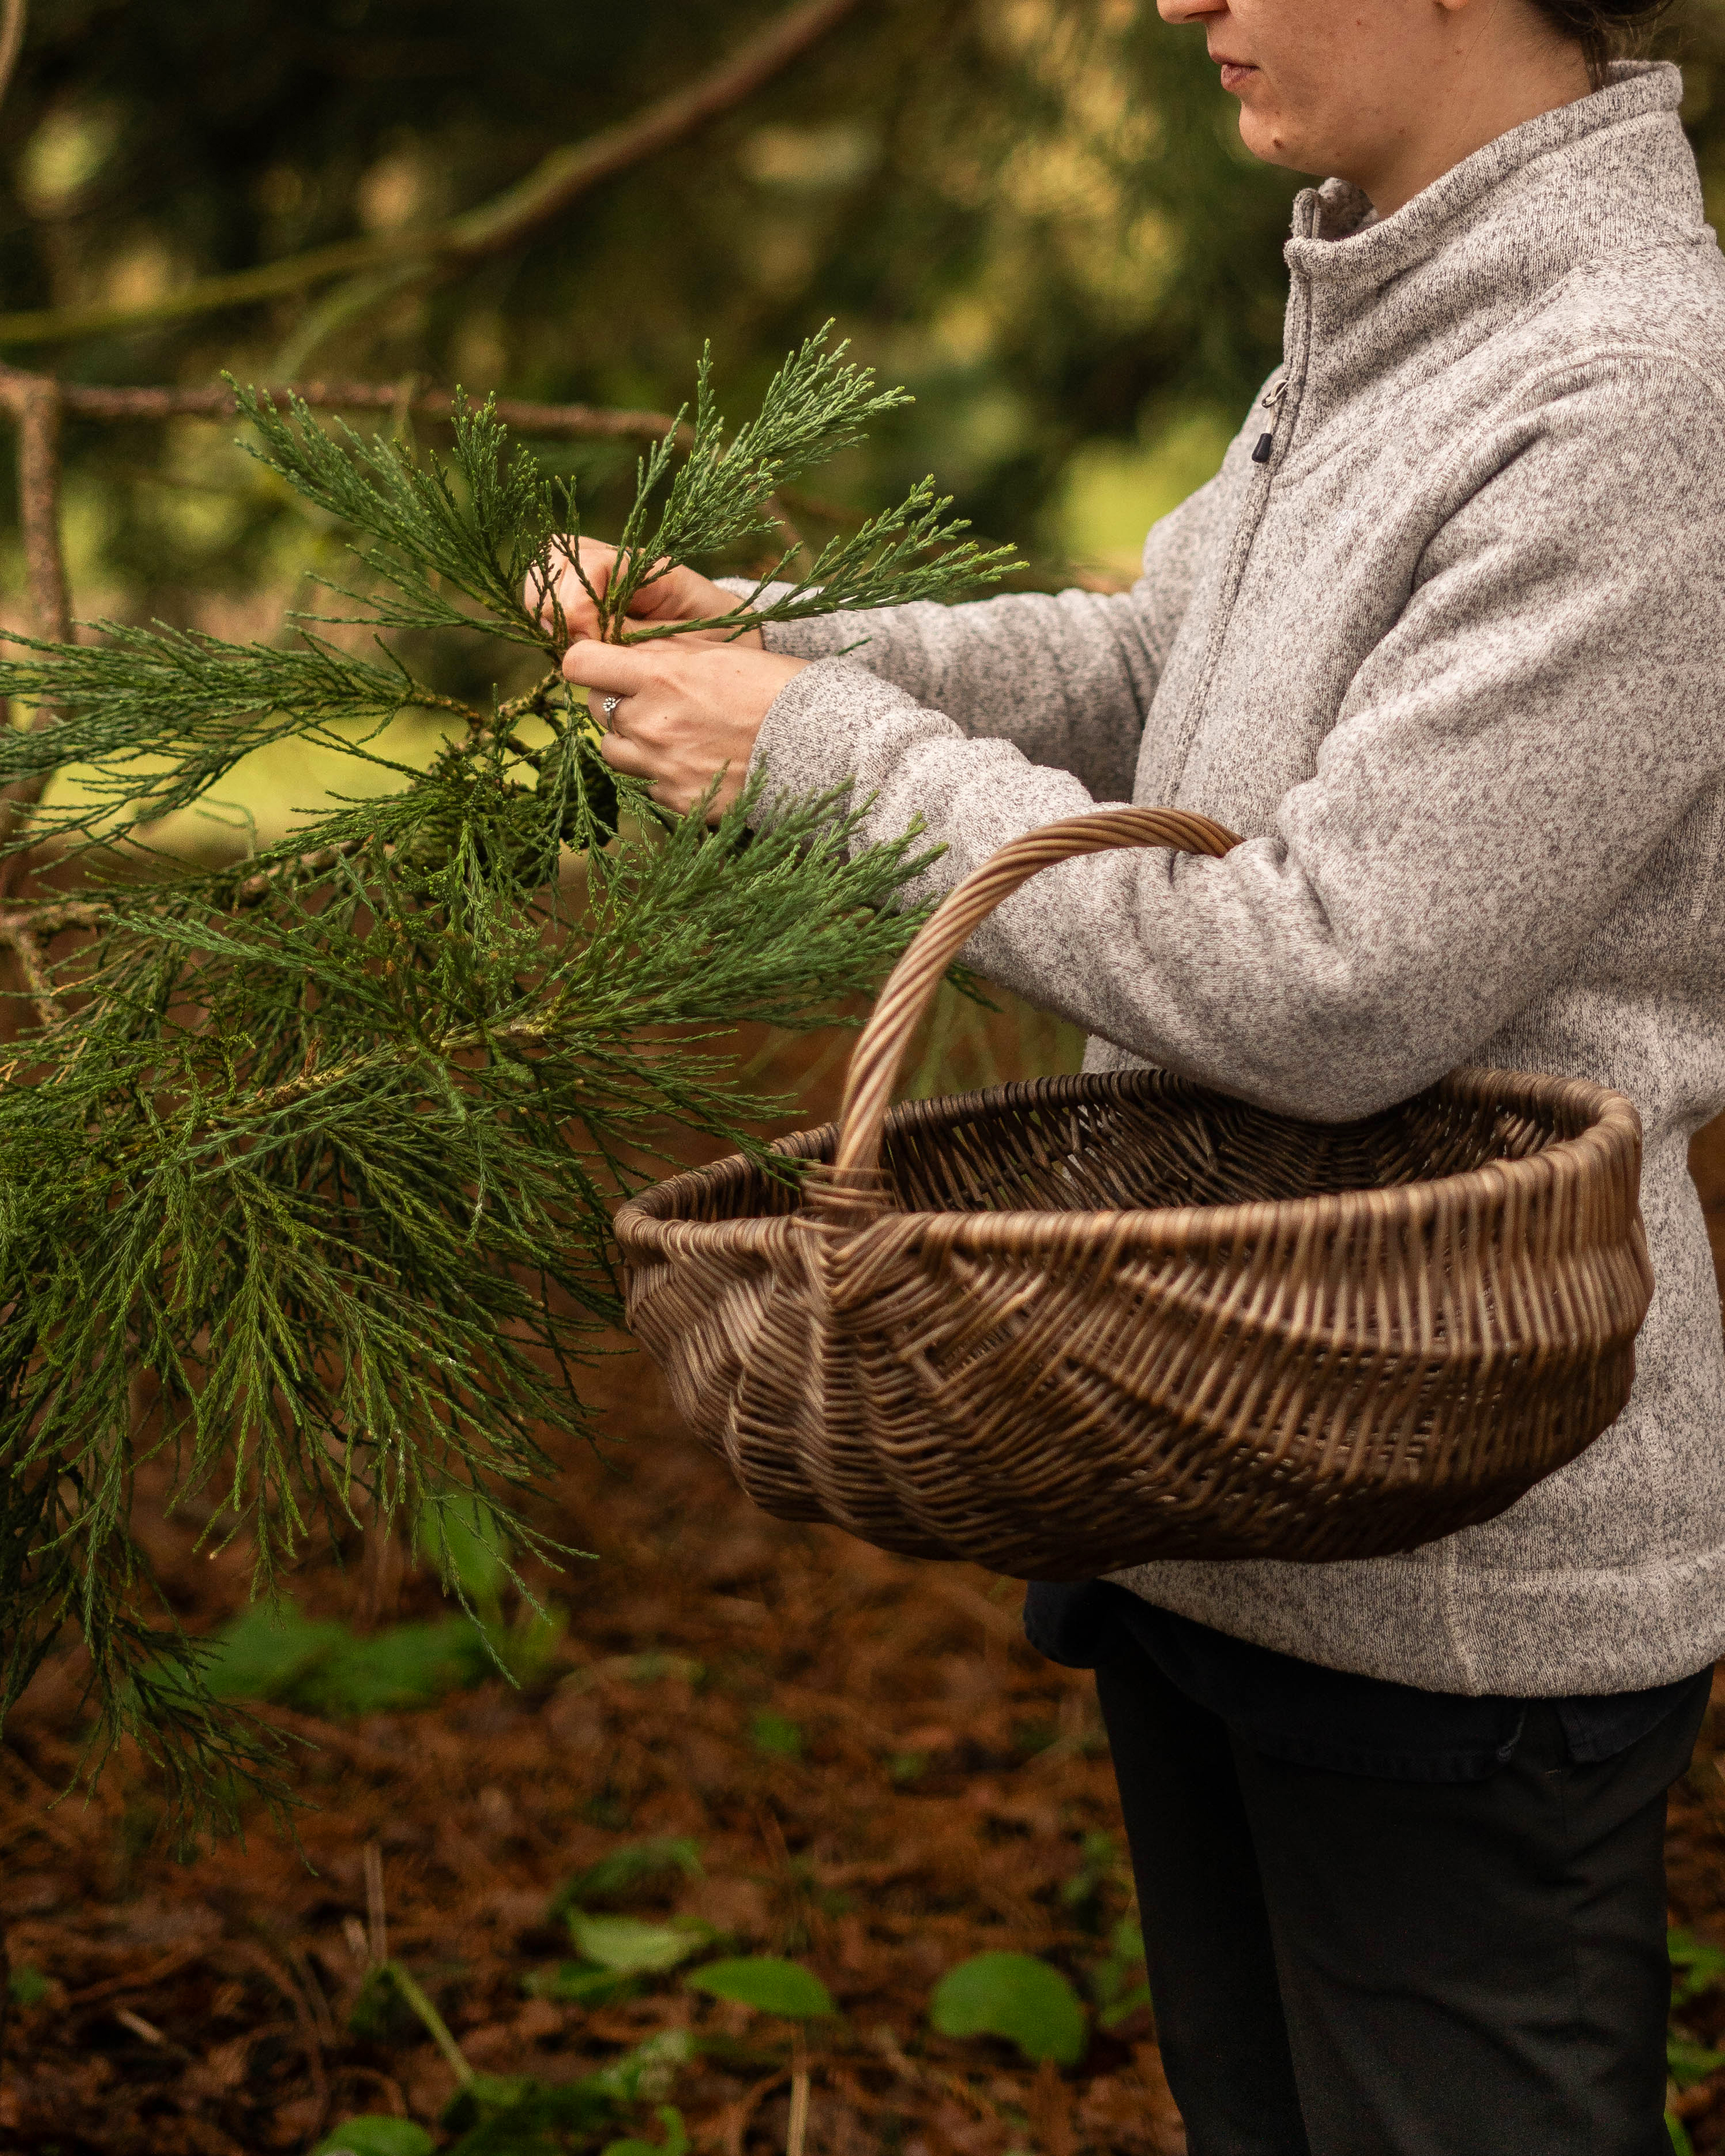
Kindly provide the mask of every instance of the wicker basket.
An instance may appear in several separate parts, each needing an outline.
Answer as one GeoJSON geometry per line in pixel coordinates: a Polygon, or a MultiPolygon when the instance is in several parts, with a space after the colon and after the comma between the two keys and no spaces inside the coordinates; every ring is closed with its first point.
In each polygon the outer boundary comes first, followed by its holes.
{"type": "Polygon", "coordinates": [[[976,923],[1037,869],[1079,853],[1140,844],[1219,855],[1235,841],[1204,818],[1138,809],[1074,819],[1015,841],[951,894],[897,967],[855,1048],[839,1125],[781,1141],[782,1173],[737,1158],[656,1186],[619,1213],[631,1326],[670,1375],[678,1407],[759,1506],[783,1518],[829,1521],[890,1551],[973,1560],[1018,1578],[1085,1578],[1155,1558],[1352,1559],[1401,1551],[1492,1516],[1584,1450],[1622,1409],[1652,1282],[1638,1210],[1640,1123],[1629,1101],[1588,1083],[1465,1070],[1395,1108],[1344,1127],[1302,1123],[1153,1071],[1059,1079],[886,1109],[915,1021],[976,923]]]}

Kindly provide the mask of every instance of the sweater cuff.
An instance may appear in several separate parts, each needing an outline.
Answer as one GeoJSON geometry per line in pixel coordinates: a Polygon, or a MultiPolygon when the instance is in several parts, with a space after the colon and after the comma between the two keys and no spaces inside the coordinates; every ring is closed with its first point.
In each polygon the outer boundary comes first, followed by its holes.
{"type": "Polygon", "coordinates": [[[919,709],[912,697],[850,660],[826,657],[805,666],[786,684],[770,706],[757,736],[749,768],[749,779],[764,775],[763,813],[780,798],[803,799],[832,792],[852,780],[856,773],[858,739],[865,729],[915,717],[919,709]]]}

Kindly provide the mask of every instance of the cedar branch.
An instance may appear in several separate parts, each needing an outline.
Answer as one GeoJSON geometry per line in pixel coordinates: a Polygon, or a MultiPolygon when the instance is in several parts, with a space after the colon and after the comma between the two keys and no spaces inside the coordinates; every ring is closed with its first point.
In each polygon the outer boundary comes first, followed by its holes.
{"type": "Polygon", "coordinates": [[[61,1022],[66,1015],[64,1007],[55,995],[43,947],[31,927],[15,915],[0,917],[0,938],[11,951],[36,1011],[39,1023],[45,1028],[61,1022]]]}
{"type": "MultiPolygon", "coordinates": [[[[817,1024],[901,950],[916,925],[891,901],[927,865],[917,834],[857,849],[855,813],[840,793],[753,819],[754,792],[720,818],[710,842],[698,815],[661,829],[644,788],[597,768],[542,633],[519,597],[543,567],[563,502],[490,408],[457,419],[453,459],[335,439],[245,396],[275,467],[300,494],[393,550],[398,592],[374,615],[543,646],[543,678],[523,698],[437,701],[466,720],[419,772],[350,744],[407,782],[340,805],[264,857],[152,886],[92,865],[170,798],[157,783],[167,757],[177,799],[194,800],[259,740],[328,737],[331,714],[382,717],[433,692],[344,656],[320,670],[264,646],[119,625],[110,651],[27,640],[0,681],[59,704],[58,726],[44,740],[14,734],[8,778],[39,763],[94,767],[89,812],[51,819],[90,843],[61,864],[84,887],[0,902],[0,958],[38,1025],[0,1076],[8,1235],[1,1450],[0,1716],[69,1612],[89,1647],[99,1742],[131,1736],[166,1779],[182,1820],[232,1818],[233,1790],[270,1773],[268,1747],[217,1702],[202,1678],[198,1652],[138,1604],[131,1467],[144,1445],[139,1372],[163,1376],[162,1427],[151,1443],[184,1441],[181,1480],[220,1477],[262,1583],[274,1578],[320,1512],[353,1516],[355,1491],[395,1506],[481,1502],[529,1556],[557,1556],[511,1502],[549,1470],[539,1430],[578,1434],[593,1409],[576,1389],[619,1305],[608,1200],[663,1122],[716,1136],[760,1112],[726,1086],[714,1041],[739,1017],[817,1024]],[[562,736],[556,757],[536,750],[547,784],[515,765],[520,713],[536,708],[562,736]],[[547,904],[567,851],[585,851],[590,874],[547,904]],[[434,604],[443,584],[465,593],[478,611],[434,604]]],[[[640,572],[716,553],[759,531],[762,498],[862,438],[863,423],[902,393],[881,390],[820,335],[790,354],[762,400],[761,415],[726,441],[704,362],[690,438],[707,453],[649,458],[626,526],[640,572]]],[[[829,613],[860,593],[870,605],[942,595],[999,573],[992,557],[923,547],[936,515],[925,481],[773,604],[829,613]]],[[[0,416],[31,423],[33,482],[54,480],[53,422],[72,411],[60,384],[0,369],[0,416]]],[[[179,393],[98,398],[89,417],[167,418],[179,393]]],[[[387,427],[421,386],[370,387],[368,404],[387,427]]]]}
{"type": "Polygon", "coordinates": [[[264,300],[388,266],[420,263],[426,275],[457,270],[511,249],[597,186],[695,134],[745,100],[821,39],[857,6],[859,0],[804,0],[700,80],[665,97],[631,120],[550,154],[521,182],[436,228],[341,243],[224,276],[200,279],[142,307],[99,306],[28,311],[0,316],[0,345],[40,344],[142,329],[264,300]]]}
{"type": "Polygon", "coordinates": [[[526,1049],[543,1045],[555,1031],[557,1014],[554,1011],[513,1020],[482,1030],[469,1025],[412,1042],[394,1043],[373,1048],[321,1070],[311,1063],[295,1077],[262,1091],[229,1111],[235,1121],[254,1115],[270,1114],[365,1074],[434,1060],[452,1065],[460,1057],[490,1045],[526,1049]]]}
{"type": "Polygon", "coordinates": [[[0,937],[7,937],[21,929],[37,936],[51,936],[69,927],[94,927],[110,916],[110,907],[86,901],[55,901],[0,914],[0,937]]]}
{"type": "MultiPolygon", "coordinates": [[[[0,363],[0,403],[18,427],[20,524],[37,634],[44,643],[64,643],[70,638],[69,603],[59,526],[59,434],[62,414],[105,422],[161,421],[177,417],[229,418],[237,411],[234,393],[224,386],[138,388],[67,383],[0,363]]],[[[501,399],[495,408],[504,424],[542,437],[641,439],[661,438],[677,424],[672,415],[655,412],[501,399]]],[[[381,412],[439,421],[450,418],[456,403],[450,393],[429,389],[405,396],[398,386],[315,381],[275,387],[265,393],[272,400],[294,396],[312,408],[381,412]]],[[[18,811],[39,798],[44,779],[23,780],[0,793],[0,842],[11,834],[18,811]]],[[[16,857],[0,863],[0,901],[17,879],[16,857]]],[[[49,723],[52,715],[45,706],[37,712],[37,725],[49,723]]],[[[466,707],[449,701],[447,708],[471,717],[466,707]]]]}

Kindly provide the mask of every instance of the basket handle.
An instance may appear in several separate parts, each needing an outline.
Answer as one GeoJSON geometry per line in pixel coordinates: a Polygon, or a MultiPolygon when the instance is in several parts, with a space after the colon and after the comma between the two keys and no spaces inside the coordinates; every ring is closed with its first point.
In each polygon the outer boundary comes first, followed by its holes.
{"type": "Polygon", "coordinates": [[[853,1053],[840,1111],[837,1146],[832,1168],[819,1177],[822,1211],[857,1217],[879,1209],[879,1158],[886,1116],[913,1032],[952,961],[984,917],[1041,869],[1079,855],[1123,848],[1163,848],[1219,858],[1241,842],[1236,834],[1207,817],[1173,809],[1129,808],[1062,819],[1026,834],[1001,849],[952,890],[918,933],[887,980],[853,1053]]]}

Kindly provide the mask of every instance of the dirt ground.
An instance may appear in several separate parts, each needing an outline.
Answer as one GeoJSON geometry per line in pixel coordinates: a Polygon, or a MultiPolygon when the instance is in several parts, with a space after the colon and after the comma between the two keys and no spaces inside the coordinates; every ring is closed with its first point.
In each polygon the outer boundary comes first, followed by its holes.
{"type": "MultiPolygon", "coordinates": [[[[603,1370],[617,1455],[569,1459],[550,1524],[593,1553],[553,1587],[567,1627],[541,1676],[520,1692],[495,1678],[419,1709],[335,1722],[277,1707],[268,1717],[307,1743],[295,1771],[305,1799],[297,1851],[257,1819],[244,1838],[182,1865],[162,1847],[149,1788],[121,1766],[90,1802],[49,1803],[75,1759],[79,1725],[73,1665],[50,1668],[18,1717],[0,1762],[4,1912],[18,1994],[0,2093],[0,2147],[63,2156],[235,2156],[310,2149],[329,2126],[358,2112],[413,2118],[432,2127],[457,2086],[453,2066],[411,2015],[355,2015],[368,1964],[382,1948],[411,1970],[477,2072],[578,2078],[659,2031],[687,2030],[704,2041],[669,2091],[696,2149],[734,2156],[787,2146],[793,2056],[785,2025],[701,1995],[670,1974],[611,2004],[562,2003],[529,1987],[572,1952],[548,1906],[560,1883],[622,1849],[671,1837],[695,1843],[699,1862],[649,1880],[627,1906],[640,1917],[701,1918],[736,1953],[793,1956],[825,1981],[841,2018],[810,2025],[806,2148],[822,2156],[1173,2155],[1185,2146],[1144,2009],[1093,2035],[1081,2066],[1034,2068],[998,2040],[937,2036],[927,2019],[932,1988],[955,1962],[995,1948],[1045,1957],[1089,1996],[1130,1900],[1108,1766],[1088,1681],[1040,1661],[1018,1637],[1019,1587],[969,1568],[895,1561],[824,1529],[781,1526],[757,1514],[680,1430],[646,1363],[620,1357],[603,1370]]],[[[1670,1841],[1673,1920],[1725,1947],[1725,1692],[1673,1803],[1670,1841]]],[[[375,1627],[439,1612],[434,1581],[360,1544],[309,1565],[299,1585],[305,1610],[375,1627]]],[[[243,1553],[208,1561],[144,1494],[152,1549],[182,1615],[203,1627],[242,1603],[243,1553]]],[[[1701,2080],[1680,2099],[1697,2150],[1725,2151],[1725,2073],[1701,2080]]],[[[1725,1229],[1725,1127],[1697,1159],[1717,1224],[1725,1229]]],[[[1687,2024],[1699,2046],[1717,2041],[1725,2009],[1703,1998],[1687,2024]]],[[[673,2138],[648,2109],[629,2131],[673,2138]]]]}

